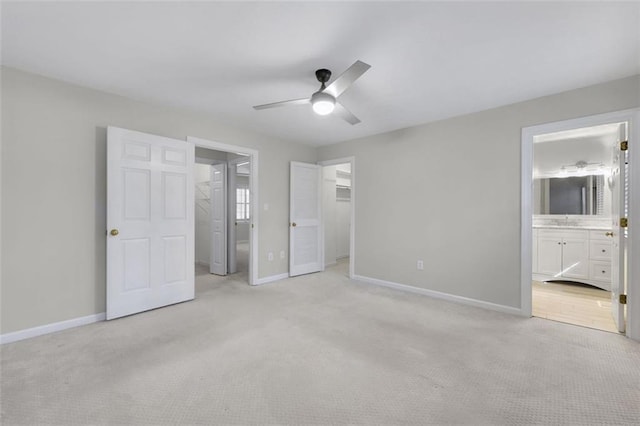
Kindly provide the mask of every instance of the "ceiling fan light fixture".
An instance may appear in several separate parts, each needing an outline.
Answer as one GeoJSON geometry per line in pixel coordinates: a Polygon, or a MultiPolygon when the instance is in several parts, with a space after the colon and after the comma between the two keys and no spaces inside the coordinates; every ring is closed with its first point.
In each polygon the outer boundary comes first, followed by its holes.
{"type": "Polygon", "coordinates": [[[334,97],[327,93],[321,92],[317,92],[312,95],[311,100],[312,107],[314,112],[319,115],[327,115],[334,111],[336,101],[334,97]]]}

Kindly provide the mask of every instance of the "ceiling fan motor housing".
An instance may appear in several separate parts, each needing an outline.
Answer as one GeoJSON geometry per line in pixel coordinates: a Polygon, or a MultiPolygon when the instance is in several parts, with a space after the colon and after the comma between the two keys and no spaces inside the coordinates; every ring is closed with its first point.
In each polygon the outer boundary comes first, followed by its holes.
{"type": "Polygon", "coordinates": [[[332,74],[330,70],[326,69],[319,69],[315,71],[316,79],[324,85],[324,83],[328,82],[332,74]]]}

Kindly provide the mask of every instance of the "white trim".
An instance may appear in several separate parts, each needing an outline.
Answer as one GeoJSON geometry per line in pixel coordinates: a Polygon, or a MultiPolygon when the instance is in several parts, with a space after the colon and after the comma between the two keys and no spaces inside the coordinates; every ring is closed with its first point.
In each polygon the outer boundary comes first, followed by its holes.
{"type": "Polygon", "coordinates": [[[521,158],[521,261],[520,265],[521,273],[521,301],[520,306],[522,315],[528,317],[532,317],[532,274],[533,270],[532,259],[533,230],[532,226],[533,216],[532,200],[533,194],[533,134],[529,134],[525,127],[522,131],[521,158]]]}
{"type": "Polygon", "coordinates": [[[104,321],[106,318],[106,312],[86,316],[58,322],[21,330],[0,335],[0,344],[10,343],[31,338],[64,330],[97,322],[104,321]]]}
{"type": "MultiPolygon", "coordinates": [[[[323,166],[326,166],[350,163],[351,167],[351,180],[350,207],[351,211],[350,226],[350,240],[349,263],[349,278],[355,279],[355,241],[356,216],[355,212],[356,208],[356,184],[355,161],[355,156],[349,156],[340,158],[320,161],[316,164],[323,166]]],[[[324,246],[322,250],[324,254],[324,246]]]]}
{"type": "Polygon", "coordinates": [[[470,298],[440,292],[388,281],[378,279],[359,275],[355,275],[353,279],[357,281],[412,293],[418,294],[450,302],[471,306],[516,315],[521,315],[521,309],[514,307],[507,306],[470,298]]]}
{"type": "Polygon", "coordinates": [[[250,221],[253,226],[249,231],[249,242],[250,246],[249,255],[249,269],[248,280],[250,285],[258,285],[258,243],[259,239],[258,226],[258,216],[259,210],[258,195],[258,176],[259,152],[253,149],[209,140],[191,136],[187,136],[187,141],[192,143],[196,146],[204,148],[227,152],[247,154],[250,158],[250,162],[251,170],[249,178],[249,186],[251,194],[250,207],[250,221]]]}
{"type": "MultiPolygon", "coordinates": [[[[630,201],[629,212],[630,220],[627,256],[630,260],[635,258],[633,253],[640,250],[640,226],[634,226],[635,221],[640,223],[640,196],[632,196],[640,193],[640,124],[640,108],[625,110],[522,128],[521,145],[521,255],[521,308],[523,316],[531,316],[532,284],[532,259],[531,255],[532,241],[532,213],[531,196],[533,177],[533,139],[535,135],[620,122],[629,122],[629,169],[630,201]]],[[[629,261],[627,274],[627,336],[634,340],[640,341],[640,262],[629,261]]]]}
{"type": "Polygon", "coordinates": [[[256,281],[255,285],[262,285],[264,284],[289,278],[289,274],[287,273],[281,273],[283,274],[274,275],[266,277],[260,278],[256,281]]]}

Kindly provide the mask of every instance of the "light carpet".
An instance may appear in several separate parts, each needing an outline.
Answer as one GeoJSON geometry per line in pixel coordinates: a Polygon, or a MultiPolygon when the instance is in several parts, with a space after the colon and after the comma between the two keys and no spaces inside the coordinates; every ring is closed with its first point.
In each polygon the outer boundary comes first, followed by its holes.
{"type": "Polygon", "coordinates": [[[226,279],[198,276],[196,300],[108,322],[104,322],[1,346],[1,424],[282,424],[419,424],[640,424],[640,345],[619,335],[533,318],[527,319],[350,281],[346,276],[346,262],[326,271],[254,287],[248,286],[241,274],[226,279]]]}

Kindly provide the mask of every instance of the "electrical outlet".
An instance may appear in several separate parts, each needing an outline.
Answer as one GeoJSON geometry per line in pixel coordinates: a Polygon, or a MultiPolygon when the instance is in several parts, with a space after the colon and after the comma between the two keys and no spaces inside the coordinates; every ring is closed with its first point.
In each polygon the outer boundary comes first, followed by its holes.
{"type": "Polygon", "coordinates": [[[280,259],[285,259],[285,252],[283,249],[280,253],[280,259]]]}
{"type": "Polygon", "coordinates": [[[417,269],[420,270],[424,270],[424,264],[422,260],[418,260],[417,263],[417,269]]]}
{"type": "Polygon", "coordinates": [[[268,261],[273,261],[274,259],[274,257],[273,252],[269,252],[268,255],[268,261]]]}

